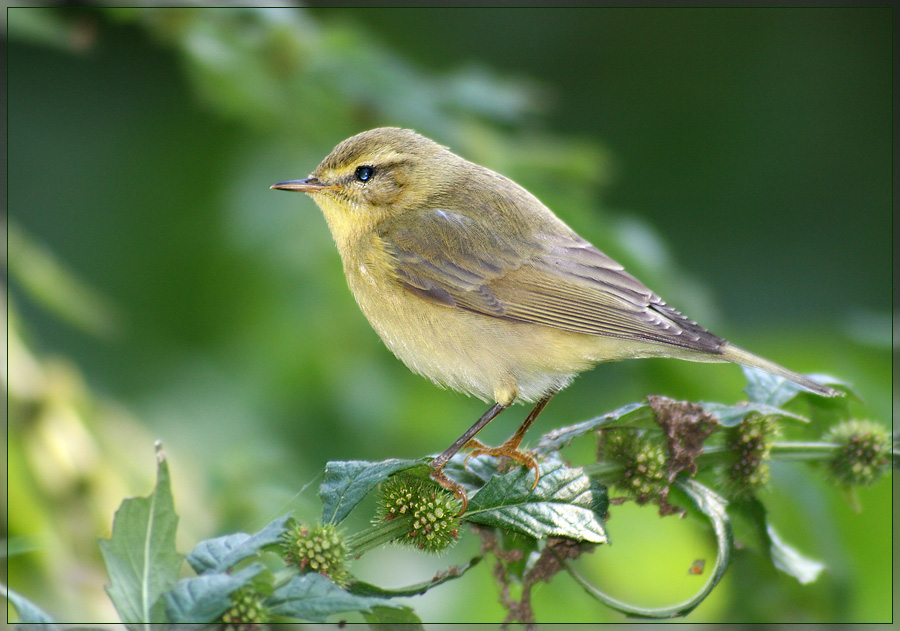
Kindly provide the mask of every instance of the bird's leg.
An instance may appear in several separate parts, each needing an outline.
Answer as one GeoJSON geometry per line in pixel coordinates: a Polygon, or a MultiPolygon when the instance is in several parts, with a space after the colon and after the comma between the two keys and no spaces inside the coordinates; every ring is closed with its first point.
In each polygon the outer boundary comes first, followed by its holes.
{"type": "Polygon", "coordinates": [[[532,455],[519,449],[521,443],[527,431],[556,392],[552,391],[538,402],[515,433],[499,447],[487,447],[472,437],[465,446],[473,450],[466,456],[466,461],[472,457],[481,455],[506,456],[521,463],[535,471],[535,478],[532,489],[536,487],[540,475],[536,460],[532,455]]]}
{"type": "Polygon", "coordinates": [[[437,483],[451,491],[462,501],[462,507],[459,514],[465,513],[468,502],[466,494],[462,486],[445,475],[443,469],[447,462],[461,449],[472,440],[475,435],[504,410],[509,406],[500,403],[496,403],[487,411],[458,439],[448,448],[433,460],[430,464],[434,470],[431,475],[437,483]]]}

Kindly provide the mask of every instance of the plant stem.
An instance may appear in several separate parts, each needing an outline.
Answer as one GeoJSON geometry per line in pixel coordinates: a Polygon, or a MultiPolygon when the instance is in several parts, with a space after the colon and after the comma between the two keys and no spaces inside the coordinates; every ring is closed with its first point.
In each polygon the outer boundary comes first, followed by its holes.
{"type": "Polygon", "coordinates": [[[377,524],[366,530],[347,537],[345,543],[352,557],[358,557],[368,551],[389,543],[411,529],[413,519],[411,515],[403,515],[377,524]]]}
{"type": "MultiPolygon", "coordinates": [[[[769,456],[772,461],[820,461],[829,459],[839,446],[833,443],[819,442],[777,442],[772,444],[769,456]]],[[[729,462],[733,456],[733,450],[721,445],[706,446],[696,460],[697,466],[703,468],[729,462]]],[[[621,474],[622,466],[618,463],[610,461],[604,461],[585,466],[586,473],[604,483],[613,483],[621,474]]]]}
{"type": "Polygon", "coordinates": [[[770,454],[773,460],[796,461],[825,460],[829,459],[840,446],[834,443],[814,442],[779,442],[773,443],[770,454]]]}

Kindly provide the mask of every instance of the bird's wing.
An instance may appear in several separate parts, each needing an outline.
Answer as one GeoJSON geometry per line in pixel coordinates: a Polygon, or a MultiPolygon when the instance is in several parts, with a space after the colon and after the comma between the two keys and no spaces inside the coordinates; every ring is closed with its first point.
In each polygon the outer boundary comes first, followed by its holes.
{"type": "Polygon", "coordinates": [[[495,317],[532,323],[580,333],[656,342],[708,353],[719,353],[724,340],[710,333],[666,304],[619,264],[573,232],[531,235],[528,239],[499,233],[466,216],[434,208],[418,213],[414,220],[408,217],[381,225],[379,235],[389,255],[397,281],[410,292],[434,302],[495,317]]]}

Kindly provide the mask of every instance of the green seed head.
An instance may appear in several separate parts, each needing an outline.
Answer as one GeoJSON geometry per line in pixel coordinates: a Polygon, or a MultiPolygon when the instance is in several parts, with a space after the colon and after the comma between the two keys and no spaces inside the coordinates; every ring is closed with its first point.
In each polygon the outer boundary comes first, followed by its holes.
{"type": "Polygon", "coordinates": [[[849,420],[841,423],[831,429],[823,438],[826,442],[835,443],[840,446],[828,464],[828,472],[839,484],[847,486],[866,486],[874,484],[883,474],[890,462],[891,442],[889,433],[882,425],[868,420],[849,420]]]}
{"type": "Polygon", "coordinates": [[[616,487],[641,504],[654,500],[667,486],[668,478],[666,448],[661,439],[644,432],[623,429],[603,432],[598,456],[602,460],[613,460],[619,462],[623,468],[622,476],[614,483],[616,487]]]}
{"type": "Polygon", "coordinates": [[[268,612],[264,606],[264,597],[251,588],[245,587],[231,594],[232,607],[222,615],[221,621],[225,626],[223,631],[257,631],[260,625],[269,622],[268,612]]]}
{"type": "Polygon", "coordinates": [[[329,578],[337,584],[342,585],[347,583],[349,576],[346,566],[348,554],[341,535],[335,525],[322,525],[309,528],[292,520],[287,531],[282,537],[281,547],[282,555],[288,563],[295,565],[302,571],[315,571],[329,578]]]}
{"type": "Polygon", "coordinates": [[[778,429],[773,418],[755,413],[751,413],[739,424],[728,429],[726,433],[726,446],[734,453],[734,461],[721,471],[726,494],[732,497],[748,497],[753,495],[764,487],[770,479],[769,459],[772,441],[778,429]]]}
{"type": "Polygon", "coordinates": [[[409,545],[428,552],[438,553],[447,549],[457,541],[460,522],[456,516],[460,508],[460,503],[453,494],[432,481],[406,475],[398,474],[391,477],[383,483],[381,497],[378,503],[378,522],[394,519],[403,519],[409,521],[409,530],[395,541],[400,544],[409,545]]]}

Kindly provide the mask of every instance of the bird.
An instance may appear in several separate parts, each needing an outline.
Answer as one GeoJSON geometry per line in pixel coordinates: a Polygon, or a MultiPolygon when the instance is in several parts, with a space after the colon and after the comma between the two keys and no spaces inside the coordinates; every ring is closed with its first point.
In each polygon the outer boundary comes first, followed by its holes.
{"type": "Polygon", "coordinates": [[[524,435],[553,396],[577,375],[599,363],[635,358],[668,357],[700,362],[731,362],[780,376],[816,394],[831,397],[843,393],[733,345],[684,316],[613,260],[569,227],[531,193],[507,177],[460,157],[444,146],[410,129],[383,127],[362,132],[339,143],[305,179],[277,182],[271,189],[307,193],[321,209],[339,253],[348,285],[359,307],[383,342],[408,368],[438,384],[490,402],[488,410],[448,448],[431,460],[431,476],[467,505],[465,490],[443,472],[448,461],[464,447],[474,455],[507,456],[535,471],[535,486],[540,473],[534,456],[521,448],[524,435]],[[484,446],[474,436],[509,406],[520,401],[535,405],[515,433],[499,447],[484,446]]]}

